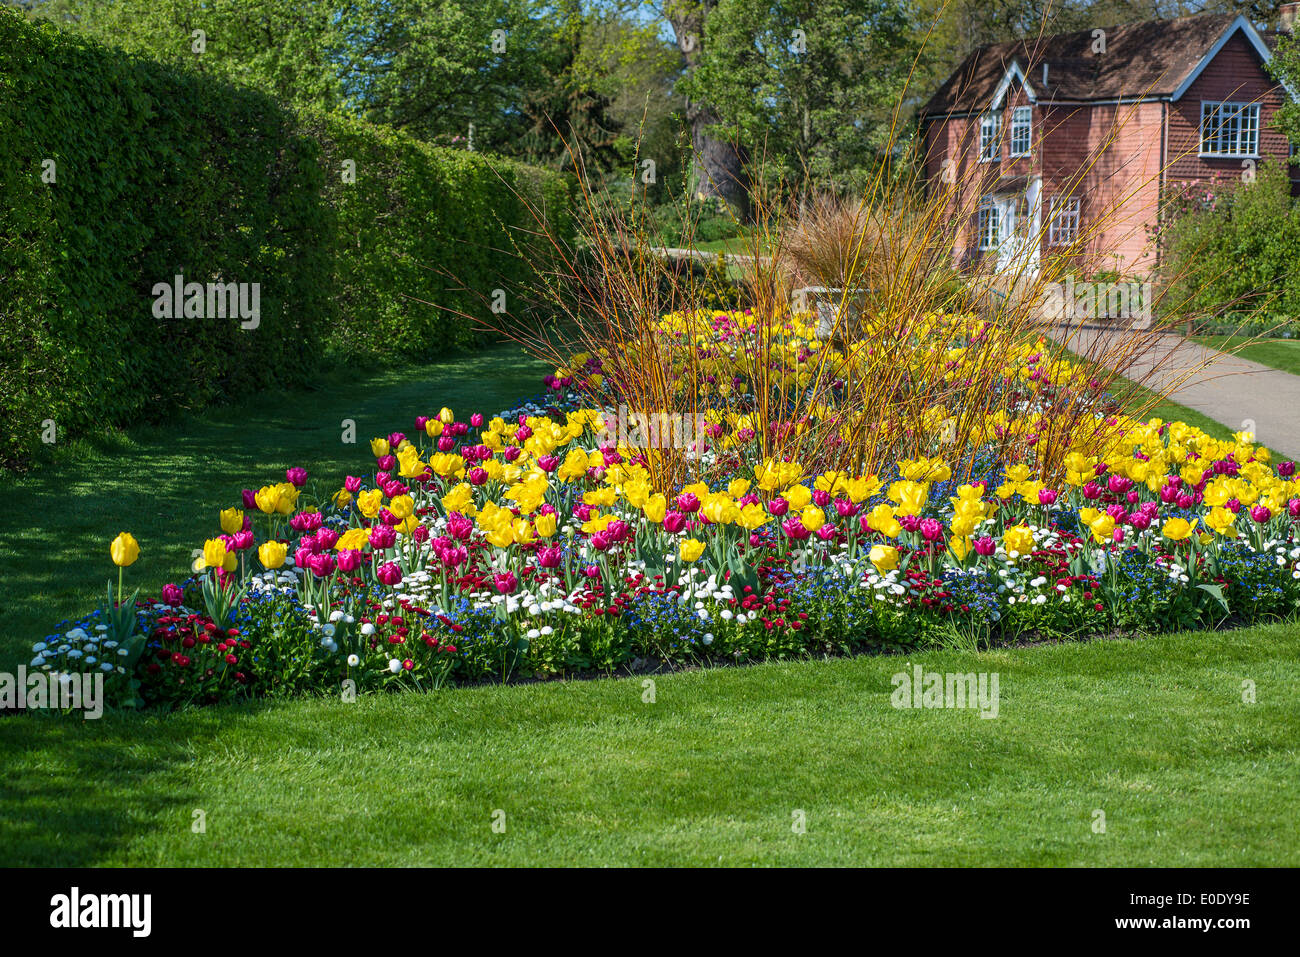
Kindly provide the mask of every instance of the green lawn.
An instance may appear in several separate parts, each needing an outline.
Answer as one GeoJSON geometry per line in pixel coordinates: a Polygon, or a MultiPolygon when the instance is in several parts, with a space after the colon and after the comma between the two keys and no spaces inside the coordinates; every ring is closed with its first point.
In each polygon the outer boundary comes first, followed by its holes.
{"type": "MultiPolygon", "coordinates": [[[[813,864],[1300,864],[1294,820],[1299,820],[1300,628],[1280,625],[1221,634],[1002,650],[978,655],[934,651],[907,659],[939,671],[996,671],[1000,674],[1001,717],[984,721],[971,711],[898,711],[889,706],[890,676],[905,664],[898,658],[812,661],[660,676],[654,704],[644,704],[640,678],[462,689],[431,695],[269,702],[162,716],[111,715],[94,722],[38,716],[0,718],[0,864],[808,863],[813,864]],[[1258,704],[1241,703],[1244,679],[1257,682],[1258,704]],[[807,834],[790,829],[796,809],[807,812],[807,834]],[[206,812],[206,834],[190,831],[195,809],[206,812]],[[1106,812],[1107,834],[1091,831],[1096,808],[1106,812]],[[505,812],[505,834],[490,827],[496,810],[505,812]]],[[[248,483],[275,480],[296,463],[334,481],[367,462],[366,440],[444,405],[493,413],[538,389],[544,368],[505,348],[467,359],[330,383],[313,392],[264,397],[174,425],[61,450],[52,466],[0,485],[7,505],[0,533],[0,663],[16,662],[57,620],[89,609],[110,572],[107,542],[120,528],[135,532],[144,549],[128,580],[149,590],[183,573],[192,548],[215,529],[216,511],[248,483]],[[356,420],[358,445],[339,442],[344,418],[356,420]]]]}
{"type": "Polygon", "coordinates": [[[0,863],[54,865],[603,865],[1300,865],[1300,638],[1290,625],[1129,641],[776,664],[659,676],[649,704],[640,678],[449,690],[437,694],[288,702],[198,711],[166,717],[108,716],[96,722],[45,717],[0,720],[6,771],[0,790],[0,863]],[[897,710],[890,705],[891,676],[911,664],[938,671],[998,673],[1000,715],[987,721],[971,710],[897,710]],[[1242,703],[1242,682],[1255,682],[1257,703],[1242,703]],[[196,809],[205,813],[206,834],[191,831],[196,809]],[[806,813],[806,834],[792,830],[796,810],[806,813]],[[1105,834],[1093,833],[1096,810],[1105,814],[1105,834]],[[492,831],[495,812],[504,812],[505,833],[492,831]]]}
{"type": "Polygon", "coordinates": [[[58,451],[54,462],[26,476],[0,478],[0,496],[5,501],[0,533],[0,665],[28,656],[28,648],[62,619],[87,612],[103,600],[104,584],[115,570],[108,557],[108,543],[121,530],[132,532],[141,543],[141,558],[128,571],[128,584],[152,591],[187,571],[191,551],[218,530],[217,511],[239,503],[240,489],[283,479],[286,467],[300,465],[333,484],[373,463],[368,450],[368,438],[396,430],[411,431],[415,415],[434,413],[445,404],[464,414],[477,410],[492,415],[544,389],[541,379],[549,369],[521,355],[519,347],[505,346],[442,363],[351,377],[332,375],[317,390],[263,395],[161,428],[135,430],[98,443],[81,443],[58,451]],[[356,421],[356,445],[343,444],[343,419],[356,421]]]}
{"type": "Polygon", "coordinates": [[[1219,336],[1199,336],[1192,338],[1196,343],[1221,351],[1232,352],[1246,359],[1292,374],[1300,375],[1300,340],[1288,339],[1260,339],[1249,342],[1249,337],[1219,336]]]}

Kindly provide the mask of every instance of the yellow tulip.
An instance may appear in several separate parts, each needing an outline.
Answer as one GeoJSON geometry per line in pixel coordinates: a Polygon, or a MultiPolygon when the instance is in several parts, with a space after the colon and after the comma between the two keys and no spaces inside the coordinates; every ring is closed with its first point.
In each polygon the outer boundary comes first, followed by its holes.
{"type": "Polygon", "coordinates": [[[701,556],[705,548],[704,543],[692,538],[681,542],[679,548],[679,554],[682,560],[689,562],[694,562],[701,556]]]}
{"type": "Polygon", "coordinates": [[[352,528],[340,535],[335,545],[336,551],[355,550],[361,550],[369,546],[368,530],[364,528],[352,528]]]}
{"type": "Polygon", "coordinates": [[[1196,528],[1197,519],[1190,523],[1186,519],[1174,517],[1166,521],[1162,528],[1162,535],[1175,542],[1186,540],[1196,528]]]}
{"type": "Polygon", "coordinates": [[[799,484],[791,487],[786,490],[783,496],[789,504],[791,513],[802,511],[812,501],[812,493],[806,486],[799,484]]]}
{"type": "Polygon", "coordinates": [[[357,497],[357,507],[363,516],[369,519],[374,519],[378,514],[383,502],[383,492],[377,488],[360,492],[357,497]]]}
{"type": "Polygon", "coordinates": [[[110,556],[115,565],[119,567],[125,567],[134,563],[138,558],[140,550],[137,540],[129,533],[121,532],[112,542],[110,546],[110,556]]]}
{"type": "Polygon", "coordinates": [[[280,498],[278,486],[268,486],[261,487],[255,494],[255,501],[259,510],[265,514],[273,514],[279,510],[280,498]]]}
{"type": "Polygon", "coordinates": [[[761,504],[751,503],[742,508],[737,522],[745,529],[751,531],[767,523],[771,519],[761,504]]]}
{"type": "Polygon", "coordinates": [[[225,542],[220,539],[210,539],[205,542],[203,549],[203,561],[206,568],[221,568],[225,566],[228,552],[225,542]]]}
{"type": "Polygon", "coordinates": [[[258,547],[258,558],[266,569],[271,570],[281,568],[287,555],[287,546],[277,541],[268,541],[258,547]]]}
{"type": "Polygon", "coordinates": [[[808,505],[800,511],[799,517],[802,524],[808,531],[814,532],[824,525],[826,520],[824,512],[819,508],[814,505],[808,505]]]}
{"type": "Polygon", "coordinates": [[[449,408],[443,407],[439,412],[437,419],[445,425],[453,423],[455,419],[453,411],[449,408]]]}
{"type": "Polygon", "coordinates": [[[877,544],[872,546],[868,557],[879,573],[884,573],[896,569],[899,562],[899,553],[897,549],[891,546],[877,544]]]}
{"type": "Polygon", "coordinates": [[[1096,543],[1101,544],[1111,541],[1116,524],[1114,518],[1107,514],[1102,514],[1089,523],[1089,528],[1096,543]]]}
{"type": "Polygon", "coordinates": [[[370,447],[373,455],[377,458],[387,455],[390,451],[390,444],[386,438],[375,438],[370,441],[370,447]]]}
{"type": "Polygon", "coordinates": [[[224,533],[232,535],[243,530],[243,512],[236,508],[230,508],[221,511],[219,515],[221,529],[224,533]]]}
{"type": "Polygon", "coordinates": [[[665,496],[660,493],[654,493],[645,503],[642,507],[642,510],[648,520],[652,523],[658,524],[663,522],[667,508],[667,501],[665,496]]]}
{"type": "Polygon", "coordinates": [[[391,499],[388,505],[389,510],[397,519],[402,520],[412,516],[414,511],[414,502],[411,496],[403,494],[391,499]]]}
{"type": "Polygon", "coordinates": [[[1020,555],[1027,555],[1033,551],[1034,539],[1032,531],[1026,525],[1018,525],[1006,530],[1003,536],[1003,544],[1008,553],[1014,552],[1020,555]]]}
{"type": "Polygon", "coordinates": [[[893,510],[888,504],[881,503],[874,507],[867,516],[868,523],[871,529],[890,538],[896,538],[902,531],[902,526],[895,518],[893,510]]]}
{"type": "Polygon", "coordinates": [[[556,514],[539,514],[535,520],[534,524],[537,535],[543,538],[549,538],[554,535],[557,529],[558,521],[556,514]]]}
{"type": "Polygon", "coordinates": [[[1225,537],[1234,537],[1238,534],[1235,525],[1237,515],[1223,507],[1214,507],[1205,517],[1205,523],[1216,533],[1225,537]]]}
{"type": "Polygon", "coordinates": [[[429,418],[425,424],[425,430],[428,436],[435,439],[441,435],[444,429],[443,423],[439,420],[435,418],[429,418]]]}

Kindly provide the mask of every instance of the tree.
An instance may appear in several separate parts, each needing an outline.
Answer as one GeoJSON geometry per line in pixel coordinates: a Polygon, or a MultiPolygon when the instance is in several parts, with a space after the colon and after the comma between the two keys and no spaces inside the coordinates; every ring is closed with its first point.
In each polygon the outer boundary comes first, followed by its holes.
{"type": "Polygon", "coordinates": [[[692,181],[694,194],[701,199],[719,198],[743,216],[747,215],[749,205],[748,178],[745,168],[745,156],[738,142],[724,135],[721,117],[709,92],[690,80],[690,76],[702,62],[706,45],[711,42],[707,35],[710,18],[720,0],[667,0],[657,12],[670,24],[683,58],[686,78],[680,89],[690,90],[685,110],[685,119],[690,131],[692,151],[692,181]]]}
{"type": "Polygon", "coordinates": [[[710,40],[685,87],[693,96],[707,94],[719,117],[713,128],[761,153],[771,172],[790,184],[810,178],[822,184],[845,186],[875,166],[895,139],[904,120],[900,107],[919,48],[909,15],[897,0],[719,0],[708,21],[710,40]]]}

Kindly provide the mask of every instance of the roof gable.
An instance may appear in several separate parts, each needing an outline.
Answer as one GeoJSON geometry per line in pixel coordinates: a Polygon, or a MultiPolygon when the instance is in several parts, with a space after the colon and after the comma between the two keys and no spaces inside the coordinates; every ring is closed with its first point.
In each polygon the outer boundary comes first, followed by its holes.
{"type": "Polygon", "coordinates": [[[1104,27],[1106,53],[1093,53],[1097,31],[1087,30],[988,45],[971,53],[920,111],[922,115],[981,112],[997,106],[1013,75],[1038,78],[1047,65],[1046,83],[1036,82],[1033,92],[1040,103],[1152,98],[1175,98],[1183,94],[1233,35],[1241,33],[1266,63],[1270,57],[1269,45],[1251,23],[1241,16],[1211,14],[1104,27]]]}

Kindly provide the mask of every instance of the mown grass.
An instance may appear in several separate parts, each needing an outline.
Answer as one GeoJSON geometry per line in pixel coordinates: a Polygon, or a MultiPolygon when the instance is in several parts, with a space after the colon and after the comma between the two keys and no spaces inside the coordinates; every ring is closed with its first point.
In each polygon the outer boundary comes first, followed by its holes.
{"type": "Polygon", "coordinates": [[[1245,359],[1292,374],[1300,375],[1300,341],[1292,339],[1255,339],[1251,341],[1251,337],[1221,335],[1217,336],[1198,336],[1193,338],[1194,342],[1216,350],[1233,353],[1245,359]]]}
{"type": "Polygon", "coordinates": [[[369,438],[396,430],[411,431],[415,415],[436,413],[444,404],[464,415],[476,410],[492,415],[543,389],[544,365],[524,357],[518,347],[504,346],[438,363],[349,376],[337,371],[311,390],[262,394],[160,427],[115,433],[98,442],[78,442],[55,451],[53,461],[26,475],[0,477],[0,496],[5,501],[0,532],[0,665],[25,657],[31,643],[48,634],[60,620],[87,612],[103,601],[104,585],[115,570],[108,557],[109,542],[120,531],[130,531],[141,543],[141,557],[127,572],[127,584],[153,594],[161,585],[186,574],[192,550],[218,531],[218,509],[240,504],[240,489],[283,480],[286,467],[300,465],[337,488],[344,476],[370,465],[369,438]],[[344,444],[344,420],[355,422],[355,444],[344,444]]]}
{"type": "Polygon", "coordinates": [[[774,664],[658,676],[651,704],[642,678],[477,688],[342,700],[309,700],[211,709],[166,716],[0,719],[0,744],[8,764],[0,789],[0,863],[80,865],[1300,865],[1300,709],[1300,640],[1293,625],[1228,632],[999,650],[774,664]],[[1000,713],[989,720],[970,710],[899,710],[891,706],[892,676],[910,664],[941,672],[997,672],[1000,713]],[[1256,704],[1243,702],[1244,681],[1254,681],[1256,704]],[[193,832],[196,811],[202,811],[206,833],[193,832]],[[806,834],[793,829],[798,811],[806,816],[806,834]]]}
{"type": "MultiPolygon", "coordinates": [[[[931,652],[906,659],[937,671],[998,671],[1001,716],[986,721],[969,711],[899,711],[889,706],[890,676],[906,664],[898,658],[798,662],[657,676],[651,705],[641,678],[462,689],[435,694],[266,702],[168,715],[109,715],[97,722],[40,715],[0,717],[0,864],[147,864],[1300,864],[1294,821],[1299,816],[1300,638],[1293,624],[1224,633],[965,653],[931,652]],[[1258,704],[1242,703],[1242,681],[1256,682],[1258,704]],[[807,834],[791,830],[796,809],[807,814],[807,834]],[[1096,810],[1106,812],[1106,834],[1092,831],[1096,810]],[[205,813],[206,834],[191,830],[196,809],[205,813]],[[492,831],[494,811],[505,812],[505,833],[492,831]]],[[[110,570],[106,544],[120,528],[135,532],[144,550],[128,579],[149,591],[182,573],[192,548],[216,528],[216,510],[247,484],[278,479],[294,463],[333,481],[367,462],[366,440],[442,406],[496,412],[536,389],[544,369],[508,348],[470,358],[327,383],[313,392],[264,396],[184,422],[60,450],[53,465],[2,484],[7,506],[0,533],[0,657],[16,662],[55,622],[90,608],[110,570]],[[339,441],[344,418],[357,422],[357,446],[339,441]]]]}

